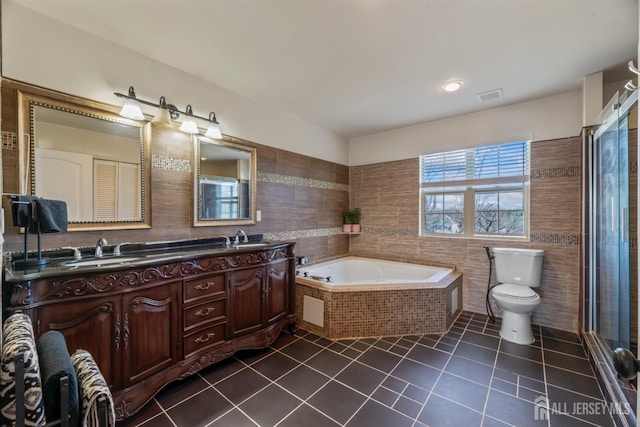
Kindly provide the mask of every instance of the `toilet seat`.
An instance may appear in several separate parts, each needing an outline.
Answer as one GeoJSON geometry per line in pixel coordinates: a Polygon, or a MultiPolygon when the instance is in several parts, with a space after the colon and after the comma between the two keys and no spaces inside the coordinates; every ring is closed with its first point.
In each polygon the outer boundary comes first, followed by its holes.
{"type": "Polygon", "coordinates": [[[510,284],[501,284],[492,288],[492,293],[499,296],[506,297],[519,300],[533,300],[538,299],[541,297],[527,286],[510,284]]]}

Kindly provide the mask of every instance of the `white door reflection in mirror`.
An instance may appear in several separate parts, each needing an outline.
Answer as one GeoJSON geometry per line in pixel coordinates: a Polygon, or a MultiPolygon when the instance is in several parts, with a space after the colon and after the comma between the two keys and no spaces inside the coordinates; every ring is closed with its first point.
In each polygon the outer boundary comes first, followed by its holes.
{"type": "Polygon", "coordinates": [[[35,156],[35,196],[67,201],[69,222],[115,222],[142,221],[141,194],[141,129],[136,127],[36,104],[33,108],[33,148],[35,156]]]}

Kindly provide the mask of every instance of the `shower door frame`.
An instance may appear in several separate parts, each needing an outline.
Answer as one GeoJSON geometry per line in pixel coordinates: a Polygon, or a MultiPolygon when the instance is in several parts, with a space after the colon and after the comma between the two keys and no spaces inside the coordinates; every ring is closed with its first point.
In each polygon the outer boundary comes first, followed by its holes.
{"type": "MultiPolygon", "coordinates": [[[[632,398],[640,409],[640,393],[629,394],[629,389],[623,390],[612,363],[612,349],[593,332],[597,319],[594,307],[596,297],[594,281],[597,276],[595,258],[595,233],[593,233],[593,224],[597,209],[593,202],[594,194],[594,128],[585,128],[582,159],[583,171],[583,195],[582,262],[583,266],[582,273],[583,282],[582,295],[582,336],[586,347],[591,357],[592,366],[602,380],[601,384],[607,400],[615,404],[628,405],[632,398]]],[[[619,112],[629,111],[637,105],[638,91],[633,91],[618,107],[617,116],[622,116],[619,112]]],[[[622,425],[640,427],[640,420],[633,411],[629,410],[625,413],[618,414],[622,425]]],[[[640,301],[637,306],[629,309],[640,313],[640,301]]],[[[629,262],[638,265],[640,260],[629,258],[629,262]]],[[[639,142],[636,157],[640,156],[640,144],[639,142]]],[[[638,283],[629,283],[630,286],[638,286],[638,283]]],[[[640,214],[636,220],[640,223],[640,214]]],[[[635,337],[640,343],[640,337],[635,337]]]]}
{"type": "MultiPolygon", "coordinates": [[[[597,189],[596,184],[600,170],[594,171],[596,164],[596,136],[594,135],[589,146],[589,165],[590,169],[589,190],[590,209],[589,216],[590,220],[589,227],[589,267],[589,292],[590,298],[588,331],[593,333],[604,350],[612,351],[604,336],[600,335],[601,329],[599,328],[601,317],[597,306],[599,302],[599,282],[601,270],[598,260],[598,250],[599,236],[597,232],[600,224],[600,205],[605,211],[608,207],[608,201],[604,203],[595,197],[597,189]]],[[[619,308],[624,296],[629,297],[630,277],[629,269],[631,261],[629,254],[629,208],[629,164],[628,131],[627,127],[625,144],[627,144],[625,165],[621,165],[619,149],[616,150],[618,171],[622,167],[627,168],[624,176],[626,180],[626,208],[620,208],[621,198],[612,199],[610,213],[612,231],[616,232],[618,239],[616,243],[618,253],[622,252],[621,244],[626,244],[626,288],[622,296],[618,286],[616,298],[619,308]]],[[[603,111],[610,114],[601,114],[601,127],[606,126],[603,133],[615,127],[616,136],[618,147],[620,143],[620,122],[622,118],[628,117],[629,113],[637,102],[637,91],[619,103],[619,99],[616,95],[607,105],[603,111]]],[[[636,308],[628,307],[625,324],[627,328],[627,339],[621,341],[619,312],[616,320],[618,324],[616,347],[629,347],[631,329],[630,324],[630,310],[636,308]]],[[[618,277],[620,277],[620,255],[618,255],[618,277]]],[[[619,174],[616,183],[621,182],[619,174]]]]}

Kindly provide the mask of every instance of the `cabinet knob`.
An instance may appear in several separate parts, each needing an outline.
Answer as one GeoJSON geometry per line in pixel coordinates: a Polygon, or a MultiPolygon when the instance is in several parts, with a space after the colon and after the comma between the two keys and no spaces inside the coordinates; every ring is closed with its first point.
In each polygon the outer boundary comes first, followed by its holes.
{"type": "Polygon", "coordinates": [[[194,340],[194,342],[199,343],[204,343],[208,341],[213,337],[215,336],[215,333],[207,333],[206,337],[200,336],[194,340]]]}
{"type": "Polygon", "coordinates": [[[206,310],[203,308],[193,314],[196,315],[194,316],[205,317],[209,315],[215,311],[215,307],[207,307],[206,310]]]}

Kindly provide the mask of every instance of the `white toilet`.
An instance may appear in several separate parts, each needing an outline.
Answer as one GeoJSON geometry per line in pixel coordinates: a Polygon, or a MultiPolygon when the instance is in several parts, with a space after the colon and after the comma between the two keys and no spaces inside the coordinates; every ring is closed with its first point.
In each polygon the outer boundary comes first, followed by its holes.
{"type": "Polygon", "coordinates": [[[496,278],[500,284],[492,288],[492,294],[498,306],[502,308],[503,314],[502,323],[500,334],[503,339],[514,343],[527,345],[534,342],[530,320],[531,314],[540,304],[540,297],[532,288],[540,287],[544,251],[535,249],[494,248],[493,253],[495,258],[496,278]]]}

